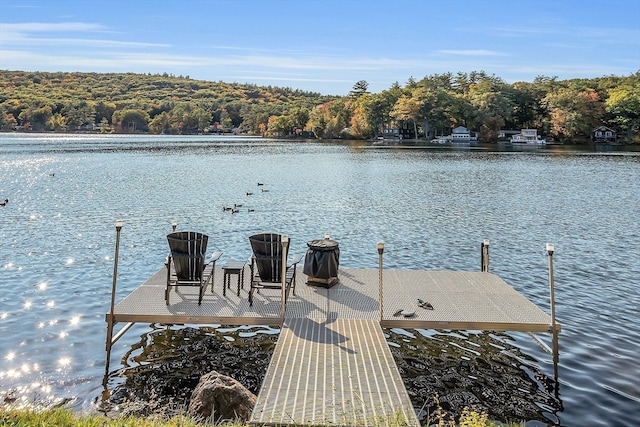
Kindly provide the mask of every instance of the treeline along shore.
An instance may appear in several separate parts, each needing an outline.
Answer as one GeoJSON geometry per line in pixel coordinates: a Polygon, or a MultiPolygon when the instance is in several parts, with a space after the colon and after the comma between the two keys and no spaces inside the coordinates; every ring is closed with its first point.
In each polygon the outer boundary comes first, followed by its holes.
{"type": "Polygon", "coordinates": [[[420,79],[409,78],[405,84],[395,83],[379,93],[371,93],[365,80],[357,81],[348,94],[331,96],[284,87],[205,81],[166,74],[0,71],[0,131],[183,134],[230,133],[276,137],[368,139],[383,135],[386,129],[403,129],[410,138],[429,140],[439,135],[447,135],[456,126],[464,126],[477,134],[479,142],[496,142],[504,130],[537,129],[542,136],[560,143],[589,143],[593,129],[603,126],[616,131],[620,144],[640,144],[640,71],[628,76],[606,76],[590,79],[559,80],[555,77],[538,76],[531,82],[506,83],[502,78],[482,72],[432,74],[420,79]]]}

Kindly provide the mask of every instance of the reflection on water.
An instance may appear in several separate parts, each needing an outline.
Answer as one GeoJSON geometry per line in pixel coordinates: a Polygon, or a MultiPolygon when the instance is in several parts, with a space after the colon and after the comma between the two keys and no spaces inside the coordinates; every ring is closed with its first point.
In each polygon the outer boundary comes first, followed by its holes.
{"type": "Polygon", "coordinates": [[[150,332],[142,334],[140,339],[123,357],[124,368],[112,375],[111,382],[112,394],[107,402],[103,402],[103,410],[112,410],[123,414],[143,416],[151,414],[174,415],[185,411],[191,395],[201,376],[214,370],[237,380],[253,393],[257,395],[263,378],[266,372],[279,330],[266,327],[214,328],[216,327],[184,328],[165,328],[157,327],[150,332]]]}
{"type": "MultiPolygon", "coordinates": [[[[559,421],[555,414],[562,410],[562,404],[558,396],[557,384],[537,367],[534,359],[524,354],[510,342],[512,338],[505,334],[433,331],[419,330],[414,333],[400,329],[386,330],[386,335],[413,404],[424,423],[437,423],[439,410],[451,417],[461,413],[465,406],[487,412],[492,419],[515,421],[523,420],[538,421],[544,424],[555,424],[559,421]]],[[[150,332],[144,333],[123,357],[123,367],[110,376],[111,397],[101,405],[104,411],[116,411],[126,415],[173,414],[183,412],[188,405],[191,394],[201,376],[213,370],[236,379],[253,393],[257,395],[273,351],[279,330],[265,327],[235,327],[167,328],[155,327],[150,332]]]]}
{"type": "Polygon", "coordinates": [[[418,330],[414,333],[400,330],[390,330],[388,338],[393,353],[415,408],[423,408],[422,413],[432,424],[437,422],[438,406],[448,414],[460,414],[466,406],[488,413],[491,419],[508,421],[535,420],[547,424],[558,424],[557,413],[562,410],[562,403],[558,396],[557,384],[537,367],[534,359],[527,356],[511,343],[512,339],[507,334],[433,331],[418,330]]]}
{"type": "MultiPolygon", "coordinates": [[[[451,334],[389,331],[394,353],[421,347],[428,356],[411,356],[402,369],[416,374],[417,388],[437,391],[445,406],[455,407],[458,395],[491,408],[497,399],[518,407],[524,396],[499,380],[505,374],[541,408],[531,416],[534,424],[558,421],[562,425],[605,425],[614,420],[621,425],[633,425],[640,410],[639,359],[640,349],[640,209],[640,154],[629,151],[594,152],[584,148],[549,147],[527,152],[507,152],[495,147],[471,147],[465,150],[423,148],[373,149],[360,143],[326,144],[248,138],[0,134],[0,200],[11,199],[0,211],[0,402],[66,404],[78,410],[94,410],[104,371],[105,313],[109,310],[116,219],[124,219],[120,251],[117,301],[124,297],[163,265],[171,222],[210,234],[210,244],[224,251],[223,259],[246,259],[250,251],[247,237],[255,232],[280,231],[291,236],[291,252],[304,254],[306,242],[328,233],[341,244],[341,265],[348,269],[377,267],[376,241],[385,240],[385,268],[479,270],[478,243],[491,239],[491,269],[542,309],[549,311],[545,242],[555,242],[556,309],[560,325],[560,410],[546,378],[554,372],[549,357],[527,334],[451,334]],[[438,365],[437,376],[420,374],[422,364],[438,365]],[[241,202],[247,209],[232,215],[221,208],[241,202]],[[269,192],[259,192],[258,182],[264,183],[269,192]]],[[[111,385],[116,386],[139,367],[132,359],[146,346],[131,348],[137,336],[151,336],[147,325],[135,325],[113,348],[111,385]]],[[[252,330],[223,334],[221,340],[233,345],[252,330]]],[[[432,404],[425,394],[416,393],[416,405],[432,404]]]]}

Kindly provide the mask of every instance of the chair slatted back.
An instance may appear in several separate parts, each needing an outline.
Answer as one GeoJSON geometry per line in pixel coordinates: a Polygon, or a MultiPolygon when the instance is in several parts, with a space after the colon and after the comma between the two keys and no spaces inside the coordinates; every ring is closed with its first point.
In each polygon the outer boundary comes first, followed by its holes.
{"type": "MultiPolygon", "coordinates": [[[[249,239],[255,259],[259,276],[262,281],[276,283],[281,282],[282,272],[282,262],[283,256],[282,252],[281,235],[273,233],[263,233],[250,236],[249,239]]],[[[285,258],[289,254],[284,254],[285,258]]]]}
{"type": "Polygon", "coordinates": [[[172,232],[167,237],[176,274],[178,281],[200,281],[202,277],[208,240],[208,236],[198,232],[188,231],[172,232]]]}

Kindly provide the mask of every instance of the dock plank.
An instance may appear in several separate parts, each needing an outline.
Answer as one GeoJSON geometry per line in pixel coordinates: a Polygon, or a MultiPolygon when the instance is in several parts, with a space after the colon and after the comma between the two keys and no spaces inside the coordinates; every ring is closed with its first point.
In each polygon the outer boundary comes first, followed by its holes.
{"type": "Polygon", "coordinates": [[[285,320],[277,346],[263,383],[250,423],[260,425],[398,425],[417,426],[419,423],[382,330],[376,320],[356,319],[319,319],[296,318],[285,320]]]}

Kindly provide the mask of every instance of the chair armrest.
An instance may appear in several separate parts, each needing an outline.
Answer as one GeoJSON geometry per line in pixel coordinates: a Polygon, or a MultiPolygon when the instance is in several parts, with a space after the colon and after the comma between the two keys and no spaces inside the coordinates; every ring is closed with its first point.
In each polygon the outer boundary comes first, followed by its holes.
{"type": "Polygon", "coordinates": [[[208,259],[208,263],[217,261],[222,255],[224,253],[221,251],[216,251],[212,253],[209,260],[208,259]]]}
{"type": "Polygon", "coordinates": [[[256,259],[254,254],[251,254],[248,259],[247,262],[249,264],[250,268],[251,276],[253,277],[254,270],[255,266],[256,259]]]}
{"type": "Polygon", "coordinates": [[[288,266],[287,268],[289,268],[295,265],[301,261],[304,255],[300,254],[299,254],[297,255],[296,255],[288,266]]]}

